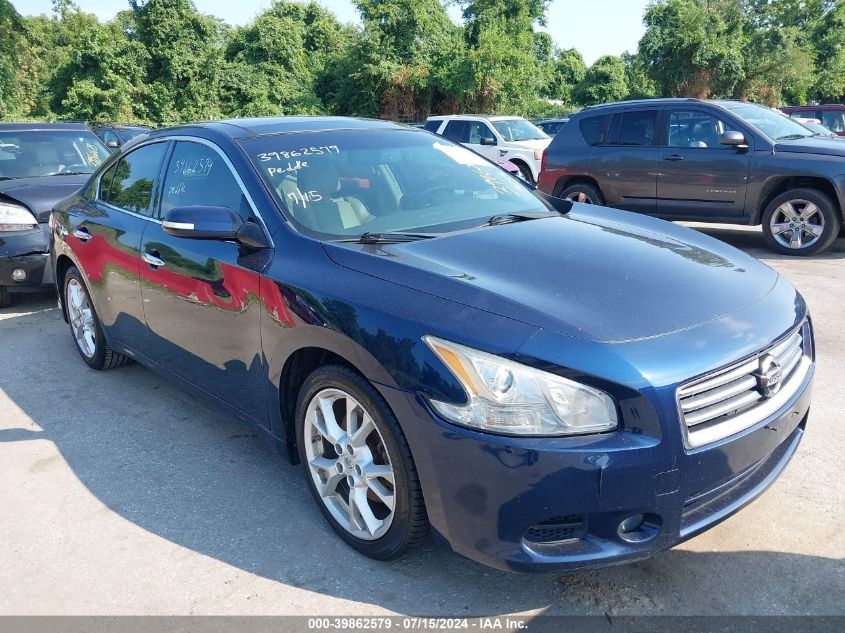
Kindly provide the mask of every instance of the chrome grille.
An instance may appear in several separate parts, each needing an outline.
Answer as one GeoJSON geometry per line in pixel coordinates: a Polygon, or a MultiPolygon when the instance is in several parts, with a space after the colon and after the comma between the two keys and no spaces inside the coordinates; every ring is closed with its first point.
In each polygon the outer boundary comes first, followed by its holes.
{"type": "Polygon", "coordinates": [[[682,418],[686,445],[691,448],[722,439],[752,426],[770,415],[786,403],[800,386],[812,363],[810,359],[809,326],[807,322],[798,329],[752,358],[680,387],[677,392],[678,403],[682,418]],[[762,358],[771,355],[781,368],[781,388],[771,396],[765,396],[758,378],[762,358]]]}

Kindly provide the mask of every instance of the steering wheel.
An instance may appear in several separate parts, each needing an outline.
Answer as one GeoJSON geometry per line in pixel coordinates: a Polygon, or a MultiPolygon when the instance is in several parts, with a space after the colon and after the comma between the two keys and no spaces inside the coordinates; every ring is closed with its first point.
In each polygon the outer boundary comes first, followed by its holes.
{"type": "Polygon", "coordinates": [[[438,194],[451,194],[453,190],[449,187],[441,185],[437,185],[426,189],[422,191],[405,196],[402,200],[402,205],[403,209],[427,208],[436,202],[438,194]]]}

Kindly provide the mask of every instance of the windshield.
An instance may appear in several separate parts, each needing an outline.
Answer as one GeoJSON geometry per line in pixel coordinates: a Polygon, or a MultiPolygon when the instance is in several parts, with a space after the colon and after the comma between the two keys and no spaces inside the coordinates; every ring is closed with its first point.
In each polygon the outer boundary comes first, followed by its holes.
{"type": "Polygon", "coordinates": [[[241,141],[243,148],[297,225],[305,231],[327,239],[357,238],[366,233],[415,232],[440,233],[478,226],[493,216],[529,211],[548,212],[548,208],[515,178],[470,150],[428,133],[410,130],[369,130],[320,132],[260,137],[241,141]]]}
{"type": "Polygon", "coordinates": [[[814,133],[800,123],[780,112],[761,106],[753,104],[744,104],[728,107],[731,111],[747,123],[753,126],[772,140],[779,140],[812,136],[814,133]]]}
{"type": "Polygon", "coordinates": [[[121,139],[124,143],[139,135],[143,134],[150,131],[150,128],[142,127],[134,127],[132,128],[121,128],[118,130],[116,130],[121,139]]]}
{"type": "Polygon", "coordinates": [[[544,139],[550,138],[548,135],[528,121],[523,119],[505,119],[503,120],[491,121],[493,125],[496,129],[506,141],[522,141],[544,139]]]}
{"type": "Polygon", "coordinates": [[[102,143],[94,134],[86,130],[72,130],[8,131],[0,130],[0,178],[19,178],[45,176],[67,173],[92,173],[110,155],[102,143]]]}

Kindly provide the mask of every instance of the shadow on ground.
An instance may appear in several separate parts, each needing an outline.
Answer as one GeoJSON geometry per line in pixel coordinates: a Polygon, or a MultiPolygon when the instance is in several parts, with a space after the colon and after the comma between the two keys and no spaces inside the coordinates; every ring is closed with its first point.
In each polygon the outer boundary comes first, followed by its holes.
{"type": "Polygon", "coordinates": [[[345,546],[330,530],[309,495],[300,468],[291,466],[243,423],[221,415],[137,364],[109,372],[92,372],[81,362],[59,313],[42,300],[22,303],[20,316],[4,315],[0,328],[6,358],[30,359],[28,363],[0,363],[0,383],[4,392],[41,430],[10,428],[0,430],[0,442],[52,441],[78,479],[109,509],[151,533],[203,555],[286,585],[410,614],[495,614],[538,609],[550,613],[814,613],[837,612],[836,598],[845,592],[841,560],[762,551],[703,553],[675,550],[640,563],[586,573],[530,576],[500,573],[459,557],[440,544],[429,541],[420,552],[387,564],[366,559],[345,546]],[[764,592],[765,604],[754,598],[764,592]]]}

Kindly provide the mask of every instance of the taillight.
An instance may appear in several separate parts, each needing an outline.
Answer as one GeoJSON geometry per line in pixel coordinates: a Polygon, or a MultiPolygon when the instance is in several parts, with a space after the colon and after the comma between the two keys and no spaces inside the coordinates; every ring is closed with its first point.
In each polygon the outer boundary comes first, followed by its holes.
{"type": "Polygon", "coordinates": [[[547,164],[547,153],[548,149],[544,149],[542,153],[541,160],[541,164],[540,171],[541,173],[545,172],[547,164]]]}

